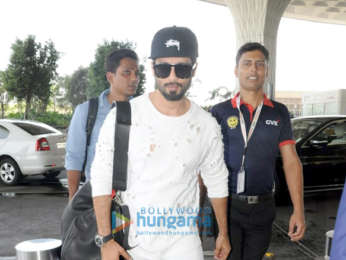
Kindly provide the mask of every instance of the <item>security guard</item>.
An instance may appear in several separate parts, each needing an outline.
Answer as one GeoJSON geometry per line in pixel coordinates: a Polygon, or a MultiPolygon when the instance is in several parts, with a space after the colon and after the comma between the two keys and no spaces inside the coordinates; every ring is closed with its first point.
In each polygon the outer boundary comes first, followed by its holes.
{"type": "Polygon", "coordinates": [[[273,196],[274,185],[275,163],[279,150],[283,160],[284,170],[294,209],[293,213],[290,219],[288,234],[292,241],[298,241],[303,237],[305,230],[303,195],[303,188],[302,167],[295,149],[295,143],[293,139],[288,110],[283,104],[269,100],[264,93],[263,88],[268,72],[269,53],[265,47],[257,42],[244,44],[237,52],[235,74],[239,80],[240,92],[232,99],[218,104],[212,108],[212,113],[221,126],[223,135],[225,160],[229,171],[229,213],[228,218],[230,225],[230,235],[232,250],[229,259],[234,260],[261,260],[269,246],[273,222],[275,217],[275,204],[273,196]]]}

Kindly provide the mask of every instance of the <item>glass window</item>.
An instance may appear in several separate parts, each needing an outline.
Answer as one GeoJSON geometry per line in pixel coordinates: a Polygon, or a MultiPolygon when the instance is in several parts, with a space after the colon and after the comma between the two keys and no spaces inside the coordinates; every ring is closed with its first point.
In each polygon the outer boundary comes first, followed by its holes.
{"type": "Polygon", "coordinates": [[[320,125],[325,122],[329,118],[316,118],[312,119],[293,119],[292,122],[292,129],[294,138],[296,141],[297,142],[299,141],[313,131],[320,125]]]}
{"type": "Polygon", "coordinates": [[[345,145],[346,143],[346,122],[339,122],[329,126],[323,130],[316,136],[312,139],[316,140],[323,141],[328,141],[328,146],[341,145],[345,145]]]}
{"type": "Polygon", "coordinates": [[[312,115],[312,111],[313,107],[312,104],[304,104],[303,107],[303,115],[308,116],[312,115]]]}
{"type": "Polygon", "coordinates": [[[0,139],[4,139],[8,137],[7,136],[9,135],[9,130],[4,127],[0,125],[0,139]]]}
{"type": "Polygon", "coordinates": [[[320,103],[318,104],[313,104],[312,115],[322,115],[326,114],[324,113],[325,109],[325,107],[324,109],[325,105],[324,103],[320,103]]]}
{"type": "Polygon", "coordinates": [[[35,135],[48,134],[53,133],[55,132],[51,130],[38,125],[32,124],[31,123],[15,122],[13,124],[19,127],[28,133],[35,136],[35,135]]]}
{"type": "Polygon", "coordinates": [[[325,109],[325,113],[326,115],[339,114],[338,111],[338,105],[335,101],[335,103],[326,103],[325,109]]]}

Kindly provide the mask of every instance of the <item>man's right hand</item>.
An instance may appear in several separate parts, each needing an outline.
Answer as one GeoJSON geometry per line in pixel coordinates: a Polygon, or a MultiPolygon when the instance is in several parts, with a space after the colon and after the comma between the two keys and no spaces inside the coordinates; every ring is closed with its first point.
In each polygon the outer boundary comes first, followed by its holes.
{"type": "Polygon", "coordinates": [[[111,240],[105,244],[104,245],[101,249],[101,252],[102,260],[119,260],[119,257],[122,256],[127,260],[131,260],[132,259],[128,253],[116,242],[113,240],[111,240]]]}

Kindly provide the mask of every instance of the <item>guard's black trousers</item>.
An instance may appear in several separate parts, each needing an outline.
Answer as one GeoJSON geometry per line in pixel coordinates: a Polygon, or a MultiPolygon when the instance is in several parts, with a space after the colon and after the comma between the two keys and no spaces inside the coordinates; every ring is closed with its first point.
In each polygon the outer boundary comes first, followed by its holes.
{"type": "Polygon", "coordinates": [[[271,238],[272,226],[275,216],[275,203],[274,198],[255,204],[248,204],[248,202],[236,199],[230,199],[228,209],[229,231],[231,246],[231,253],[228,260],[261,260],[269,246],[270,240],[271,238]]]}

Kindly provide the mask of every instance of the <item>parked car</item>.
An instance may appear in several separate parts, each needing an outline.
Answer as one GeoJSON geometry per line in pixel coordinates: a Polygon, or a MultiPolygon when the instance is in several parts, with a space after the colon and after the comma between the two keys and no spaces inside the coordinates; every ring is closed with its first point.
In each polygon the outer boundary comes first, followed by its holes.
{"type": "Polygon", "coordinates": [[[18,183],[22,177],[30,175],[42,174],[48,177],[56,177],[64,167],[64,163],[66,136],[58,130],[46,124],[34,121],[22,120],[2,119],[0,122],[0,181],[7,185],[14,185],[18,183]]]}
{"type": "MultiPolygon", "coordinates": [[[[319,116],[301,117],[292,119],[292,128],[294,137],[296,141],[296,149],[303,166],[304,184],[304,193],[336,190],[340,190],[344,187],[346,172],[346,116],[319,116]]],[[[281,200],[288,197],[288,190],[283,171],[281,158],[278,158],[276,168],[277,173],[276,180],[277,199],[281,200]]]]}

